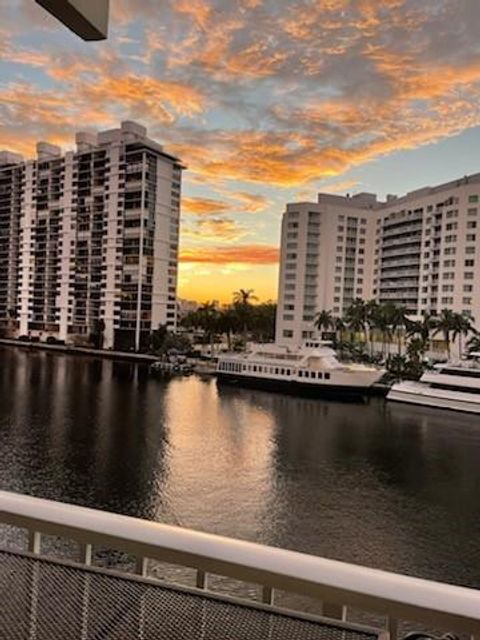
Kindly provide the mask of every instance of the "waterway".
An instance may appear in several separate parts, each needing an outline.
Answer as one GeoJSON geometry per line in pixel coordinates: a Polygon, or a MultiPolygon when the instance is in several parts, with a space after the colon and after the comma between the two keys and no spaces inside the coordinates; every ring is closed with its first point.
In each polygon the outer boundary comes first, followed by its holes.
{"type": "Polygon", "coordinates": [[[480,421],[479,417],[389,403],[377,398],[364,405],[297,398],[249,390],[218,388],[214,379],[193,377],[165,382],[149,377],[146,366],[0,346],[0,488],[146,518],[446,582],[480,587],[480,421]]]}

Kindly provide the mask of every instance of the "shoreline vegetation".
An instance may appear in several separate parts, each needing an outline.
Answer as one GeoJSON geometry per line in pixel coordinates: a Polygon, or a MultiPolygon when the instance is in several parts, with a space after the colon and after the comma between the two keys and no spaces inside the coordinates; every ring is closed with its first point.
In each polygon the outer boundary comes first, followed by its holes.
{"type": "MultiPolygon", "coordinates": [[[[311,326],[320,338],[331,342],[341,361],[381,365],[387,370],[385,382],[400,380],[418,380],[426,369],[436,362],[452,359],[452,345],[456,346],[459,359],[470,352],[480,350],[480,333],[475,329],[473,317],[444,309],[437,315],[427,312],[415,318],[407,307],[391,303],[381,304],[374,301],[355,299],[340,318],[328,310],[318,311],[311,326]]],[[[175,333],[162,326],[151,332],[148,343],[142,352],[102,349],[102,336],[84,345],[67,345],[51,338],[41,342],[24,336],[16,339],[2,338],[0,344],[47,350],[138,362],[166,361],[179,355],[189,357],[199,364],[198,370],[213,372],[211,361],[222,351],[245,351],[249,342],[272,342],[275,338],[275,324],[277,305],[271,301],[258,303],[253,289],[240,289],[233,293],[232,304],[221,306],[209,300],[183,316],[175,333]]]]}
{"type": "Polygon", "coordinates": [[[422,374],[436,361],[443,361],[452,359],[452,345],[456,343],[459,359],[471,352],[480,350],[480,334],[474,326],[474,319],[467,314],[454,312],[449,309],[444,309],[437,315],[425,311],[418,319],[412,319],[413,314],[404,306],[391,303],[380,304],[375,301],[367,301],[355,299],[342,317],[335,317],[331,311],[323,310],[316,314],[314,325],[322,338],[331,340],[341,360],[347,359],[358,362],[384,365],[391,380],[419,380],[422,374]]]}

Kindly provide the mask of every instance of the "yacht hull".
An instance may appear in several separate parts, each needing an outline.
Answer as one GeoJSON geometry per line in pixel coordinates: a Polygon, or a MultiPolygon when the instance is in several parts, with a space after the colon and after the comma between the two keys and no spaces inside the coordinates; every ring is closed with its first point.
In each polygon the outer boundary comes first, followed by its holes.
{"type": "Polygon", "coordinates": [[[369,393],[369,386],[338,385],[325,383],[321,384],[302,383],[296,380],[286,380],[237,375],[230,373],[217,372],[217,383],[222,384],[263,390],[291,395],[313,398],[323,398],[357,402],[365,398],[369,393]]]}
{"type": "Polygon", "coordinates": [[[470,413],[480,414],[480,394],[461,392],[448,391],[441,389],[432,388],[425,384],[409,382],[404,382],[393,385],[387,396],[387,400],[430,407],[470,413]]]}

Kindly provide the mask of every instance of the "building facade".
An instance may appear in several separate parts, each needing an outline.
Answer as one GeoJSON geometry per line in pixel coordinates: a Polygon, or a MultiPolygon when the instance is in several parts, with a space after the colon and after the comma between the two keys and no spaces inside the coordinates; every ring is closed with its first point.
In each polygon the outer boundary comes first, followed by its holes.
{"type": "Polygon", "coordinates": [[[382,303],[390,302],[405,306],[412,317],[419,317],[425,310],[437,315],[445,308],[470,315],[480,324],[480,221],[479,217],[480,173],[441,185],[416,190],[402,197],[390,196],[381,203],[374,194],[359,194],[351,197],[319,194],[317,203],[288,204],[283,217],[276,340],[283,343],[297,343],[314,334],[313,320],[316,312],[329,309],[337,317],[341,316],[355,298],[374,299],[382,303]]]}
{"type": "Polygon", "coordinates": [[[52,337],[69,343],[92,344],[106,348],[138,349],[148,341],[149,334],[161,324],[176,328],[176,290],[182,165],[178,159],[165,152],[162,146],[147,137],[146,129],[134,122],[123,122],[120,128],[98,133],[76,133],[76,150],[62,154],[60,148],[43,142],[37,144],[37,159],[24,161],[20,156],[0,151],[0,328],[4,335],[33,337],[42,340],[52,337]]]}

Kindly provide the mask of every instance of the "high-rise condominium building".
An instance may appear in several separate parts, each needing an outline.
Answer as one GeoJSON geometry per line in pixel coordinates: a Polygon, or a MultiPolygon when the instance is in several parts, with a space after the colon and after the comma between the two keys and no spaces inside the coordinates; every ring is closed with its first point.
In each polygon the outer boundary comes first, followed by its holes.
{"type": "Polygon", "coordinates": [[[23,161],[23,157],[7,152],[0,152],[0,329],[4,335],[37,337],[42,340],[51,336],[70,343],[102,342],[104,348],[137,349],[148,340],[149,333],[161,324],[174,329],[176,322],[177,263],[182,165],[178,159],[164,151],[163,147],[147,137],[146,129],[135,122],[123,122],[120,128],[97,133],[76,133],[76,150],[62,154],[59,147],[41,142],[37,144],[37,159],[23,161]]]}
{"type": "Polygon", "coordinates": [[[438,314],[445,308],[472,316],[480,327],[480,173],[434,187],[426,187],[409,193],[402,197],[388,196],[386,202],[379,202],[374,194],[361,193],[353,197],[319,194],[317,203],[288,204],[282,220],[281,257],[276,336],[278,342],[297,343],[314,334],[313,322],[316,311],[329,310],[340,317],[355,298],[374,299],[382,303],[389,302],[405,306],[413,317],[422,315],[423,310],[438,314]]]}

